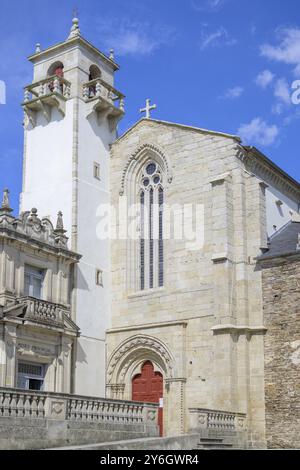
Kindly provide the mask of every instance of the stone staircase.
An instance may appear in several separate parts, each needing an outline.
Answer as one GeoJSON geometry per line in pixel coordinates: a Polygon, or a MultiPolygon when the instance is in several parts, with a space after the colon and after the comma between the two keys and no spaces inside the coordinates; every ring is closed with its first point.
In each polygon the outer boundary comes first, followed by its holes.
{"type": "Polygon", "coordinates": [[[201,437],[196,449],[197,450],[231,450],[235,447],[234,446],[233,442],[229,442],[227,438],[218,437],[220,438],[213,437],[210,438],[206,437],[201,437]]]}

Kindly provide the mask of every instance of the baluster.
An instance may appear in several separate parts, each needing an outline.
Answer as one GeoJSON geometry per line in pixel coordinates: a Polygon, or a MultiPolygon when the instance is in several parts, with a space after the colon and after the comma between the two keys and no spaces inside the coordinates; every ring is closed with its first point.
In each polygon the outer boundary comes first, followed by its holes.
{"type": "Polygon", "coordinates": [[[3,416],[5,417],[9,417],[10,415],[10,394],[8,393],[4,393],[3,410],[3,416]]]}
{"type": "Polygon", "coordinates": [[[24,404],[25,400],[23,399],[25,398],[23,394],[19,394],[18,398],[17,407],[17,416],[19,417],[23,417],[25,413],[24,404]]]}
{"type": "Polygon", "coordinates": [[[3,409],[4,393],[2,392],[0,392],[0,416],[3,416],[3,409]]]}
{"type": "Polygon", "coordinates": [[[30,417],[31,413],[31,408],[30,397],[31,399],[30,395],[26,395],[25,399],[24,410],[24,416],[26,417],[30,417]]]}
{"type": "Polygon", "coordinates": [[[39,96],[43,96],[45,92],[44,84],[41,84],[39,91],[39,96]]]}
{"type": "Polygon", "coordinates": [[[24,101],[25,103],[30,101],[30,91],[27,89],[25,89],[24,96],[24,101]]]}
{"type": "Polygon", "coordinates": [[[102,91],[102,87],[100,82],[97,82],[96,85],[96,96],[99,97],[101,96],[102,91]]]}
{"type": "Polygon", "coordinates": [[[85,100],[89,99],[89,88],[86,86],[84,86],[83,89],[83,97],[85,100]]]}
{"type": "Polygon", "coordinates": [[[70,98],[71,93],[71,89],[70,84],[67,84],[65,87],[64,95],[66,98],[70,98]]]}
{"type": "Polygon", "coordinates": [[[10,406],[11,410],[11,417],[16,417],[17,415],[17,394],[13,394],[12,397],[10,406]]]}
{"type": "Polygon", "coordinates": [[[121,98],[120,101],[119,105],[119,109],[124,112],[125,110],[125,102],[124,98],[121,98]]]}
{"type": "Polygon", "coordinates": [[[37,417],[42,418],[44,418],[45,412],[44,406],[45,400],[45,398],[43,397],[38,397],[37,400],[37,417]]]}
{"type": "Polygon", "coordinates": [[[55,78],[54,81],[54,87],[53,91],[56,93],[61,93],[60,82],[58,78],[55,78]]]}
{"type": "Polygon", "coordinates": [[[37,399],[38,399],[36,395],[33,395],[32,399],[31,408],[31,415],[33,418],[37,418],[38,416],[38,412],[37,399]]]}

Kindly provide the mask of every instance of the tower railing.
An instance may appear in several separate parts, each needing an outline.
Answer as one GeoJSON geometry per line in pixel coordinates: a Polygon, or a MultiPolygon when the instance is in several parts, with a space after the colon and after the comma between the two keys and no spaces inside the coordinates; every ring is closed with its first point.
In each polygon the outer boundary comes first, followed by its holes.
{"type": "Polygon", "coordinates": [[[24,90],[24,103],[27,103],[31,101],[35,100],[55,94],[60,95],[67,99],[70,98],[71,92],[71,83],[64,78],[57,75],[53,75],[25,87],[24,90]]]}
{"type": "Polygon", "coordinates": [[[83,97],[86,102],[94,100],[98,98],[101,98],[108,102],[112,105],[117,108],[121,111],[124,111],[124,105],[125,95],[124,95],[113,87],[100,78],[95,79],[83,84],[83,97]]]}

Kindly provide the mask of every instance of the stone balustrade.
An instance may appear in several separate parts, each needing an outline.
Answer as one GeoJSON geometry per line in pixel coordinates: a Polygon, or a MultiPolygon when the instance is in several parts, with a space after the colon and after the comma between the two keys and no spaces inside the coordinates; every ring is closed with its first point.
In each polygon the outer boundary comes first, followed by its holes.
{"type": "Polygon", "coordinates": [[[65,315],[70,318],[70,307],[65,306],[47,301],[42,300],[27,296],[29,297],[22,297],[17,300],[27,306],[26,313],[26,317],[27,319],[31,318],[40,321],[44,321],[59,324],[63,324],[63,316],[65,315]]]}
{"type": "Polygon", "coordinates": [[[141,424],[156,425],[157,421],[158,405],[154,404],[86,397],[28,390],[13,389],[0,387],[0,417],[25,418],[40,418],[72,421],[102,423],[115,423],[136,425],[141,424]]]}
{"type": "Polygon", "coordinates": [[[189,409],[190,417],[190,430],[204,429],[211,430],[221,430],[241,432],[247,430],[247,420],[246,414],[216,410],[193,408],[189,409]]]}
{"type": "Polygon", "coordinates": [[[67,99],[71,96],[71,83],[62,77],[54,75],[25,87],[24,90],[24,105],[31,101],[45,97],[50,95],[55,94],[61,95],[67,99]]]}
{"type": "Polygon", "coordinates": [[[115,107],[117,107],[120,111],[124,112],[124,102],[125,96],[114,88],[102,80],[103,79],[98,78],[83,84],[83,97],[85,101],[89,101],[97,98],[101,98],[115,107]]]}

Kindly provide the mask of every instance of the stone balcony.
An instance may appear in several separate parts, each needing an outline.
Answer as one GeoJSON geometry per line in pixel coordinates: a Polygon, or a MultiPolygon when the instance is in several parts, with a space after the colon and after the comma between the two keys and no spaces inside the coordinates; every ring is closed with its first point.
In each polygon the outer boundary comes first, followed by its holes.
{"type": "Polygon", "coordinates": [[[24,98],[22,105],[26,115],[33,128],[36,124],[36,118],[37,112],[41,111],[48,122],[50,122],[51,116],[51,108],[57,108],[62,115],[65,116],[65,103],[70,98],[71,90],[71,83],[65,79],[56,75],[54,75],[25,87],[24,98]]]}
{"type": "Polygon", "coordinates": [[[110,130],[113,131],[124,114],[124,102],[125,96],[110,85],[103,81],[103,80],[99,78],[83,84],[83,98],[86,103],[87,108],[86,115],[88,118],[94,111],[97,115],[99,125],[107,118],[110,130]]]}
{"type": "Polygon", "coordinates": [[[18,308],[23,307],[22,317],[26,323],[33,323],[52,328],[52,329],[67,330],[72,334],[78,336],[79,332],[78,328],[71,318],[71,313],[70,306],[66,306],[43,300],[31,297],[25,296],[17,299],[18,308]]]}

